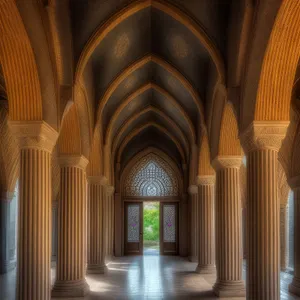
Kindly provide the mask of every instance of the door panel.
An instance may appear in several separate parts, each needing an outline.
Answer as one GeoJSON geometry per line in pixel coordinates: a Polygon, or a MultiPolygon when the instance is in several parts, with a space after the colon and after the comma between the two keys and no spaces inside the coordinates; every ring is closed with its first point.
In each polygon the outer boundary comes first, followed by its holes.
{"type": "Polygon", "coordinates": [[[125,203],[125,254],[134,254],[139,255],[143,254],[143,203],[125,203]]]}
{"type": "Polygon", "coordinates": [[[161,203],[160,207],[161,229],[160,227],[161,232],[160,237],[161,237],[160,246],[160,253],[164,255],[176,255],[178,252],[178,203],[161,203]]]}

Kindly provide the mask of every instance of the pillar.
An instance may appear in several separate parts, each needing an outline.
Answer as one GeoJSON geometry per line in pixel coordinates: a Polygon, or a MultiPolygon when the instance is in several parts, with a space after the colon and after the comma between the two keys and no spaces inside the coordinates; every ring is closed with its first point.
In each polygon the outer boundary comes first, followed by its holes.
{"type": "Polygon", "coordinates": [[[215,238],[214,213],[215,201],[214,196],[215,180],[215,176],[198,176],[197,180],[198,188],[198,229],[199,227],[198,236],[199,237],[198,244],[198,265],[195,272],[202,274],[211,274],[215,272],[215,238]]]}
{"type": "Polygon", "coordinates": [[[198,208],[197,210],[198,204],[198,198],[197,200],[198,194],[198,187],[195,185],[190,185],[188,190],[190,198],[190,225],[190,247],[189,260],[192,262],[198,262],[198,208]]]}
{"type": "Polygon", "coordinates": [[[11,202],[13,198],[13,193],[3,192],[1,196],[0,203],[0,242],[1,240],[0,247],[0,274],[7,273],[15,267],[15,262],[11,260],[10,253],[10,241],[15,238],[15,235],[11,236],[10,220],[11,202]]]}
{"type": "Polygon", "coordinates": [[[88,261],[87,272],[91,274],[91,273],[102,274],[106,272],[107,268],[105,262],[104,240],[105,236],[104,227],[105,229],[104,218],[104,209],[105,193],[103,185],[104,183],[104,178],[100,176],[99,177],[93,176],[95,177],[89,177],[88,182],[88,209],[88,225],[89,229],[88,246],[89,244],[88,253],[88,261]]]}
{"type": "Polygon", "coordinates": [[[106,208],[106,222],[107,226],[106,237],[106,261],[108,262],[112,260],[113,254],[113,246],[114,240],[113,242],[114,236],[114,205],[113,201],[114,187],[107,184],[106,189],[106,202],[105,200],[106,208]]]}
{"type": "Polygon", "coordinates": [[[51,281],[50,275],[51,271],[51,203],[52,199],[51,194],[51,153],[56,142],[58,135],[56,131],[45,122],[36,121],[34,122],[10,122],[11,129],[18,139],[20,150],[19,203],[18,238],[17,280],[17,299],[30,300],[50,299],[51,281]]]}
{"type": "Polygon", "coordinates": [[[85,280],[86,262],[86,232],[87,228],[86,223],[87,204],[86,181],[86,177],[85,170],[88,163],[87,159],[82,156],[63,156],[58,158],[61,168],[61,174],[60,197],[58,207],[58,250],[57,257],[56,280],[52,292],[52,297],[84,297],[88,292],[89,288],[85,280]]]}
{"type": "Polygon", "coordinates": [[[295,233],[298,233],[300,229],[300,176],[292,178],[289,182],[290,186],[293,190],[294,194],[294,233],[295,231],[294,238],[294,275],[292,283],[289,286],[289,291],[294,294],[298,296],[300,296],[300,241],[299,236],[295,233]]]}
{"type": "Polygon", "coordinates": [[[280,267],[281,271],[285,271],[287,269],[288,265],[289,242],[288,237],[288,204],[280,204],[280,267]]]}
{"type": "Polygon", "coordinates": [[[241,208],[241,203],[239,185],[239,171],[242,161],[242,157],[230,156],[218,156],[213,162],[213,166],[216,171],[216,258],[217,280],[213,288],[215,294],[221,297],[241,297],[245,295],[244,281],[242,279],[242,245],[241,208]]]}
{"type": "Polygon", "coordinates": [[[53,201],[52,204],[52,255],[51,260],[54,266],[56,264],[57,256],[57,248],[58,230],[58,201],[53,201]]]}
{"type": "Polygon", "coordinates": [[[242,136],[243,146],[247,156],[247,263],[247,299],[264,300],[280,300],[280,202],[278,196],[278,153],[288,125],[288,122],[254,122],[246,131],[242,136]]]}

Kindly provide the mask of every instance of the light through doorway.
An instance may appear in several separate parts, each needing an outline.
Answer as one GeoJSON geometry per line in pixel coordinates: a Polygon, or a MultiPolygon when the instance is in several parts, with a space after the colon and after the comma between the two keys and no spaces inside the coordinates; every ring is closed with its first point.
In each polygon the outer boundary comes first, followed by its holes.
{"type": "Polygon", "coordinates": [[[160,206],[159,202],[144,202],[143,205],[143,251],[144,255],[159,255],[160,251],[160,206]]]}

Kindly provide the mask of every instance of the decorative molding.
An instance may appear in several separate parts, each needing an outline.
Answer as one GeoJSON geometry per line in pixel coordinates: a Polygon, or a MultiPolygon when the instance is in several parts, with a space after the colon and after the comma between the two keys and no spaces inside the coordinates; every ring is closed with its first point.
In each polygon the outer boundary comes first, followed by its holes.
{"type": "Polygon", "coordinates": [[[241,139],[244,150],[247,152],[255,151],[256,150],[269,149],[277,151],[281,148],[282,142],[286,135],[287,130],[289,123],[288,121],[254,121],[245,131],[245,132],[241,134],[241,139]]]}
{"type": "Polygon", "coordinates": [[[115,190],[114,186],[108,185],[107,187],[106,185],[106,190],[107,196],[112,196],[113,195],[115,190]]]}
{"type": "Polygon", "coordinates": [[[21,149],[30,148],[36,148],[51,152],[55,146],[58,136],[58,132],[51,127],[50,125],[43,121],[26,121],[28,122],[20,121],[9,121],[8,123],[13,133],[17,139],[21,149]]]}
{"type": "Polygon", "coordinates": [[[194,195],[198,194],[198,186],[196,185],[191,185],[188,187],[188,191],[189,195],[194,195]]]}
{"type": "Polygon", "coordinates": [[[85,170],[89,162],[84,156],[76,155],[61,155],[58,157],[58,161],[61,167],[74,167],[79,168],[85,170]]]}
{"type": "Polygon", "coordinates": [[[108,180],[107,177],[103,176],[91,176],[87,177],[87,179],[89,184],[99,185],[106,186],[108,184],[108,180]]]}
{"type": "Polygon", "coordinates": [[[218,156],[212,161],[212,165],[213,167],[216,171],[227,168],[240,168],[240,167],[242,163],[242,157],[240,156],[218,156]]]}
{"type": "Polygon", "coordinates": [[[197,177],[196,181],[198,186],[207,185],[214,185],[216,180],[215,176],[213,175],[209,175],[205,176],[197,176],[197,177]]]}

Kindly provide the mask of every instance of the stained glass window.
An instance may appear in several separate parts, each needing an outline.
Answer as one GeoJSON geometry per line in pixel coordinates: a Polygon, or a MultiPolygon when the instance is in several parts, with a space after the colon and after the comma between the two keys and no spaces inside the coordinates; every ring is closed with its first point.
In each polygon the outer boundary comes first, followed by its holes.
{"type": "Polygon", "coordinates": [[[139,242],[140,228],[140,222],[139,218],[140,214],[139,209],[140,211],[140,206],[138,205],[133,205],[128,205],[128,218],[127,231],[128,229],[127,236],[127,241],[130,242],[139,242]]]}
{"type": "Polygon", "coordinates": [[[178,182],[173,170],[165,161],[154,154],[151,153],[141,159],[132,169],[127,177],[125,181],[125,196],[142,196],[150,197],[173,196],[178,196],[178,182]]]}
{"type": "Polygon", "coordinates": [[[163,218],[164,222],[163,226],[164,238],[164,242],[176,242],[176,217],[175,219],[176,210],[175,205],[164,205],[163,208],[163,218]]]}

